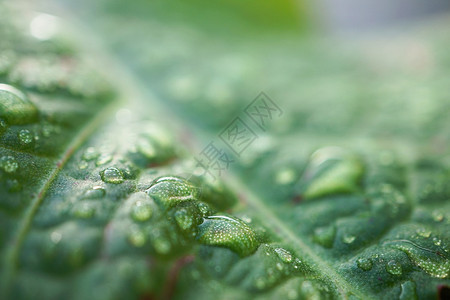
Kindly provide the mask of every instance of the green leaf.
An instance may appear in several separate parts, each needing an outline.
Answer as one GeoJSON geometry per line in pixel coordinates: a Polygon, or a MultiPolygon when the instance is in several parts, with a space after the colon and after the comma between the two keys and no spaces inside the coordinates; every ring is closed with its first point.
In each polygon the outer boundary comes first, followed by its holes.
{"type": "MultiPolygon", "coordinates": [[[[450,156],[450,128],[447,74],[449,67],[447,32],[425,27],[426,34],[407,33],[412,42],[388,41],[400,49],[417,49],[407,58],[393,46],[384,56],[366,47],[348,50],[337,42],[331,51],[325,42],[307,36],[295,37],[298,16],[292,16],[292,2],[284,1],[278,6],[271,1],[263,11],[277,10],[280,18],[257,22],[263,29],[241,29],[249,20],[237,17],[234,25],[213,21],[210,15],[224,21],[235,14],[214,4],[192,3],[190,15],[180,23],[173,17],[187,7],[165,11],[166,3],[141,1],[125,6],[117,1],[67,3],[58,5],[46,0],[45,10],[61,17],[34,12],[42,7],[29,8],[0,5],[0,283],[0,299],[139,299],[143,298],[218,299],[431,299],[448,292],[450,284],[450,156]],[[231,121],[240,120],[255,133],[255,139],[238,156],[225,145],[231,121]],[[220,158],[231,158],[228,172],[210,174],[199,168],[199,158],[205,154],[205,145],[220,145],[220,158]],[[280,112],[261,124],[256,114],[245,114],[256,95],[269,96],[280,112]],[[283,19],[278,38],[264,29],[283,19]]],[[[238,7],[247,17],[259,3],[240,4],[234,1],[226,7],[238,7]]]]}

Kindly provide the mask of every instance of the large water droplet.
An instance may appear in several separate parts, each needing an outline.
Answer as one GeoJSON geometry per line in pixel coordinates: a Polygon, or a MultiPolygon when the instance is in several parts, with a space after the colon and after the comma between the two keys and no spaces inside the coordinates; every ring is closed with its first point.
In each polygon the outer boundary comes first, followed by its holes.
{"type": "Polygon", "coordinates": [[[203,223],[199,225],[199,231],[197,238],[202,244],[224,247],[228,248],[242,256],[246,256],[254,252],[260,244],[254,231],[246,224],[240,220],[230,216],[222,215],[217,215],[215,216],[210,216],[205,218],[203,223]]]}
{"type": "Polygon", "coordinates": [[[357,266],[364,271],[368,271],[372,269],[373,265],[373,263],[371,259],[369,258],[361,258],[357,259],[357,266]]]}
{"type": "Polygon", "coordinates": [[[123,182],[124,180],[124,178],[122,172],[118,169],[114,167],[110,167],[101,172],[101,177],[104,182],[108,183],[119,184],[123,182]]]}
{"type": "Polygon", "coordinates": [[[420,236],[425,238],[429,238],[431,234],[431,231],[424,228],[420,228],[416,230],[416,233],[420,236]]]}
{"type": "Polygon", "coordinates": [[[401,264],[394,260],[392,260],[388,262],[385,267],[387,272],[393,275],[394,275],[398,276],[402,274],[402,268],[401,264]]]}
{"type": "Polygon", "coordinates": [[[18,125],[31,123],[37,120],[38,111],[34,104],[26,97],[24,93],[9,85],[5,84],[0,84],[0,118],[6,120],[9,124],[14,125],[18,125]]]}
{"type": "MultiPolygon", "coordinates": [[[[449,276],[450,270],[450,260],[443,254],[446,252],[439,249],[433,249],[419,245],[411,241],[407,240],[397,240],[399,241],[388,242],[391,246],[402,251],[406,253],[412,262],[431,276],[438,278],[445,278],[449,276]]],[[[439,244],[434,246],[440,246],[439,244]]]]}
{"type": "Polygon", "coordinates": [[[310,161],[300,181],[300,193],[305,199],[309,199],[321,197],[328,195],[340,193],[350,193],[358,190],[359,186],[359,182],[363,174],[364,166],[358,157],[338,147],[327,147],[318,150],[312,154],[310,161]]]}
{"type": "Polygon", "coordinates": [[[12,173],[16,171],[18,169],[19,165],[15,158],[12,156],[3,156],[0,160],[0,167],[7,173],[12,173]]]}
{"type": "Polygon", "coordinates": [[[146,192],[165,207],[169,208],[181,202],[187,201],[196,200],[198,196],[198,189],[192,185],[187,181],[181,178],[172,176],[164,176],[166,177],[161,177],[153,181],[152,185],[150,187],[146,192]]]}
{"type": "Polygon", "coordinates": [[[20,143],[24,145],[29,144],[33,141],[33,134],[27,129],[23,129],[19,131],[18,136],[20,143]]]}

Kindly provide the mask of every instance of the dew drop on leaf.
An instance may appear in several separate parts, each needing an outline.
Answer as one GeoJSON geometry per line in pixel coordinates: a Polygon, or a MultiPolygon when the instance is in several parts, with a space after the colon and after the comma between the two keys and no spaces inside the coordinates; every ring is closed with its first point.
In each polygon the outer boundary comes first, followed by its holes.
{"type": "Polygon", "coordinates": [[[356,260],[358,268],[359,268],[364,271],[368,271],[372,269],[373,265],[373,261],[369,258],[360,258],[356,260]]]}
{"type": "Polygon", "coordinates": [[[12,173],[16,171],[18,169],[19,165],[15,158],[12,156],[3,156],[0,160],[0,167],[7,173],[12,173]]]}
{"type": "Polygon", "coordinates": [[[398,276],[402,274],[402,267],[400,263],[394,260],[392,260],[388,262],[385,267],[387,272],[390,274],[398,276]]]}
{"type": "Polygon", "coordinates": [[[164,238],[160,237],[154,240],[153,244],[155,251],[159,254],[165,254],[169,253],[171,249],[171,245],[169,241],[164,238]]]}
{"type": "Polygon", "coordinates": [[[15,125],[27,124],[36,121],[38,115],[38,111],[34,104],[20,91],[12,86],[5,84],[0,84],[0,118],[6,121],[8,124],[15,125]]]}
{"type": "Polygon", "coordinates": [[[320,227],[314,230],[313,241],[320,245],[327,248],[332,248],[336,233],[336,227],[332,225],[333,226],[324,227],[320,227]]]}
{"type": "Polygon", "coordinates": [[[87,190],[84,194],[83,198],[92,199],[97,199],[101,198],[105,196],[106,192],[104,188],[100,186],[95,186],[91,189],[87,190]]]}
{"type": "Polygon", "coordinates": [[[93,147],[88,147],[84,152],[82,156],[83,159],[87,161],[93,160],[95,159],[99,156],[99,152],[93,147]]]}
{"type": "Polygon", "coordinates": [[[205,218],[203,223],[199,225],[199,232],[196,238],[203,244],[215,246],[226,247],[242,256],[246,256],[254,252],[260,244],[254,231],[246,224],[240,220],[230,216],[222,215],[216,215],[214,216],[210,216],[205,218]]]}
{"type": "Polygon", "coordinates": [[[95,209],[89,203],[85,202],[80,202],[82,203],[77,203],[73,210],[73,213],[75,217],[83,219],[88,219],[93,217],[95,213],[95,209]]]}
{"type": "Polygon", "coordinates": [[[292,262],[293,258],[290,252],[282,248],[275,248],[274,250],[275,252],[278,256],[284,263],[288,263],[292,262]]]}
{"type": "Polygon", "coordinates": [[[112,161],[113,157],[111,154],[107,153],[103,153],[98,157],[96,161],[96,165],[99,166],[104,165],[112,161]]]}
{"type": "Polygon", "coordinates": [[[137,221],[141,222],[149,220],[152,215],[152,208],[150,204],[140,200],[139,200],[134,203],[131,211],[131,215],[134,220],[137,221]]]}
{"type": "Polygon", "coordinates": [[[399,300],[414,300],[418,299],[418,298],[416,290],[416,284],[412,281],[407,281],[401,284],[401,293],[399,297],[399,300]]]}
{"type": "Polygon", "coordinates": [[[146,191],[148,195],[152,196],[155,200],[161,204],[166,208],[169,208],[181,202],[187,201],[191,201],[197,199],[198,193],[198,189],[192,185],[187,181],[181,178],[173,176],[166,176],[155,179],[150,187],[147,191],[146,191]]]}
{"type": "Polygon", "coordinates": [[[342,237],[342,242],[346,244],[350,244],[354,242],[356,238],[356,236],[349,234],[344,234],[342,237]]]}
{"type": "Polygon", "coordinates": [[[24,145],[29,144],[33,141],[33,136],[31,132],[27,129],[23,129],[19,131],[18,136],[20,143],[24,145]]]}
{"type": "Polygon", "coordinates": [[[174,216],[175,216],[175,219],[179,227],[183,230],[187,230],[191,228],[194,222],[192,214],[191,216],[186,209],[182,208],[177,211],[174,216]]]}
{"type": "Polygon", "coordinates": [[[123,173],[118,169],[114,167],[111,167],[106,169],[101,172],[101,177],[104,182],[108,183],[119,184],[123,182],[124,180],[123,173]]]}
{"type": "Polygon", "coordinates": [[[146,239],[145,235],[142,230],[141,230],[137,227],[134,226],[130,228],[130,231],[128,235],[128,240],[131,244],[132,245],[136,247],[141,247],[146,243],[146,239]]]}

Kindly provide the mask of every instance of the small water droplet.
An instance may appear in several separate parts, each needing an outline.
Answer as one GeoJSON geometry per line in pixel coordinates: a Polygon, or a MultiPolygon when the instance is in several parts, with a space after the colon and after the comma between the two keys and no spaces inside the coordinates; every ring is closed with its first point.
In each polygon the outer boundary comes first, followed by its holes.
{"type": "Polygon", "coordinates": [[[6,121],[4,119],[0,118],[0,136],[8,129],[8,125],[6,121]]]}
{"type": "Polygon", "coordinates": [[[416,290],[416,286],[415,282],[411,281],[407,281],[401,284],[401,293],[399,297],[399,300],[417,300],[418,298],[416,290]]]}
{"type": "Polygon", "coordinates": [[[290,252],[282,248],[275,248],[274,250],[278,256],[284,263],[288,263],[292,262],[293,258],[290,252]]]}
{"type": "Polygon", "coordinates": [[[350,244],[354,242],[356,238],[356,236],[349,234],[344,234],[342,237],[342,242],[346,244],[350,244]]]}
{"type": "Polygon", "coordinates": [[[80,202],[82,203],[77,203],[73,211],[74,216],[80,218],[84,219],[88,219],[93,217],[95,213],[95,210],[93,206],[86,202],[80,202]]]}
{"type": "Polygon", "coordinates": [[[438,238],[437,237],[433,237],[433,239],[432,239],[434,244],[437,246],[441,246],[442,241],[438,238]]]}
{"type": "Polygon", "coordinates": [[[141,247],[145,245],[146,241],[146,237],[142,230],[141,230],[137,227],[134,226],[130,228],[130,231],[128,236],[128,240],[133,246],[137,247],[141,247]]]}
{"type": "Polygon", "coordinates": [[[96,162],[96,165],[99,166],[106,164],[112,161],[113,157],[111,154],[107,153],[102,153],[98,158],[96,162]]]}
{"type": "Polygon", "coordinates": [[[0,167],[7,173],[12,173],[16,171],[18,169],[19,165],[15,158],[12,156],[3,156],[0,160],[0,167]]]}
{"type": "Polygon", "coordinates": [[[441,212],[443,211],[435,210],[432,213],[432,217],[435,222],[441,222],[444,218],[444,214],[441,212]]]}
{"type": "Polygon", "coordinates": [[[276,268],[280,271],[282,271],[284,268],[284,266],[280,263],[276,263],[276,268]]]}
{"type": "Polygon", "coordinates": [[[360,159],[355,155],[346,151],[347,150],[337,147],[326,147],[318,150],[312,154],[308,165],[300,180],[300,194],[306,199],[311,199],[339,193],[349,193],[358,190],[360,180],[363,174],[364,168],[360,159]]]}
{"type": "Polygon", "coordinates": [[[335,237],[336,231],[336,227],[332,225],[327,227],[322,227],[315,229],[313,237],[314,242],[318,243],[320,245],[327,248],[332,248],[335,237]]]}
{"type": "Polygon", "coordinates": [[[22,185],[20,183],[17,179],[8,179],[6,183],[7,183],[8,191],[11,192],[18,192],[22,189],[22,185]]]}
{"type": "Polygon", "coordinates": [[[20,91],[12,86],[5,84],[0,84],[0,118],[4,120],[11,125],[19,125],[31,123],[37,120],[38,113],[37,109],[33,103],[20,91]]]}
{"type": "Polygon", "coordinates": [[[62,234],[56,231],[53,231],[50,236],[51,240],[54,244],[56,244],[60,242],[62,238],[62,234]]]}
{"type": "Polygon", "coordinates": [[[133,219],[140,222],[147,221],[152,215],[152,208],[150,204],[139,200],[134,203],[131,213],[133,219]]]}
{"type": "Polygon", "coordinates": [[[124,180],[124,178],[122,172],[118,169],[114,167],[110,167],[101,172],[101,177],[104,182],[108,183],[119,184],[123,182],[124,180]]]}
{"type": "Polygon", "coordinates": [[[171,245],[170,242],[165,239],[166,238],[161,238],[156,238],[153,243],[154,248],[157,253],[161,254],[165,254],[169,253],[171,249],[171,245]]]}
{"type": "Polygon", "coordinates": [[[372,269],[373,265],[373,261],[369,258],[359,258],[357,261],[357,266],[364,271],[368,271],[372,269]]]}
{"type": "Polygon", "coordinates": [[[295,179],[296,175],[295,171],[291,168],[283,168],[276,173],[275,178],[275,182],[280,185],[286,185],[292,183],[295,179]]]}
{"type": "Polygon", "coordinates": [[[228,248],[242,256],[246,256],[254,252],[260,244],[254,231],[246,224],[242,221],[233,217],[225,215],[216,215],[204,218],[204,222],[198,226],[199,231],[197,238],[202,244],[224,247],[228,248]]]}
{"type": "Polygon", "coordinates": [[[97,199],[101,198],[105,196],[106,192],[104,188],[100,186],[95,186],[91,189],[87,190],[84,194],[83,198],[96,199],[97,199]]]}
{"type": "Polygon", "coordinates": [[[20,143],[24,145],[29,144],[33,141],[33,137],[32,133],[28,130],[27,129],[23,129],[19,131],[18,136],[20,143]]]}
{"type": "Polygon", "coordinates": [[[402,268],[401,264],[394,260],[392,260],[388,262],[385,267],[387,272],[393,275],[394,275],[398,276],[402,274],[402,268]]]}
{"type": "Polygon", "coordinates": [[[81,160],[78,164],[79,169],[82,170],[86,169],[89,165],[87,161],[82,160],[82,162],[81,160]]]}
{"type": "Polygon", "coordinates": [[[84,152],[82,156],[83,159],[87,161],[90,161],[95,159],[99,156],[99,152],[93,147],[88,147],[84,152]]]}
{"type": "Polygon", "coordinates": [[[177,211],[174,216],[175,216],[175,219],[178,225],[182,230],[186,230],[190,229],[193,225],[194,223],[193,216],[189,214],[187,210],[183,208],[177,211]]]}
{"type": "Polygon", "coordinates": [[[420,236],[425,238],[429,238],[431,234],[431,231],[424,228],[420,228],[416,230],[416,233],[420,236]]]}

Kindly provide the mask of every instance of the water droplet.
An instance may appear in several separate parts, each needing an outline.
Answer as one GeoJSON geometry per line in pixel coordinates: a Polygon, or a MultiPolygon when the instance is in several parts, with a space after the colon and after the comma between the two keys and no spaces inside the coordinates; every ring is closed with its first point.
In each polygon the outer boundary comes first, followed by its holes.
{"type": "Polygon", "coordinates": [[[333,226],[323,227],[317,228],[314,232],[313,238],[314,242],[315,242],[322,246],[326,248],[330,248],[334,245],[333,244],[335,238],[336,230],[335,226],[331,225],[333,226]]]}
{"type": "Polygon", "coordinates": [[[37,109],[33,103],[26,97],[24,93],[9,85],[4,84],[0,84],[0,118],[5,119],[8,124],[15,125],[19,125],[31,123],[37,120],[38,113],[37,109]]]}
{"type": "Polygon", "coordinates": [[[128,240],[133,246],[138,247],[142,247],[146,242],[146,237],[144,233],[138,227],[134,227],[134,226],[130,228],[130,232],[128,236],[128,240]]]}
{"type": "Polygon", "coordinates": [[[155,179],[150,187],[147,191],[146,191],[148,195],[152,196],[154,199],[165,207],[168,208],[172,207],[180,202],[196,200],[198,196],[198,189],[182,178],[170,176],[166,176],[155,179]]]}
{"type": "Polygon", "coordinates": [[[122,172],[118,169],[114,167],[110,167],[101,172],[101,177],[104,182],[108,183],[119,184],[123,182],[124,180],[124,178],[122,172]]]}
{"type": "Polygon", "coordinates": [[[369,258],[359,258],[357,261],[357,266],[364,271],[368,271],[372,269],[373,265],[373,261],[369,258]]]}
{"type": "Polygon", "coordinates": [[[402,268],[401,264],[394,260],[392,260],[388,262],[385,267],[387,272],[393,275],[394,275],[398,276],[402,274],[402,268]]]}
{"type": "Polygon", "coordinates": [[[8,126],[7,122],[4,120],[0,118],[0,136],[7,130],[8,126]]]}
{"type": "Polygon", "coordinates": [[[441,246],[442,241],[438,238],[437,237],[433,237],[433,240],[432,238],[434,245],[439,246],[441,246]]]}
{"type": "Polygon", "coordinates": [[[260,244],[254,231],[246,224],[240,220],[230,216],[222,215],[217,215],[215,216],[211,216],[204,218],[204,222],[198,226],[199,231],[197,238],[202,244],[224,247],[228,248],[242,256],[246,256],[254,252],[260,244]]]}
{"type": "Polygon", "coordinates": [[[77,203],[73,211],[74,216],[80,218],[84,219],[88,219],[94,216],[95,212],[95,210],[93,206],[86,202],[80,202],[82,203],[77,203]]]}
{"type": "Polygon", "coordinates": [[[157,253],[161,254],[165,254],[169,253],[171,249],[171,245],[170,242],[165,239],[160,237],[161,238],[156,238],[153,243],[154,248],[157,253]]]}
{"type": "Polygon", "coordinates": [[[316,198],[339,193],[350,193],[358,190],[360,180],[363,174],[364,168],[362,163],[358,157],[338,147],[327,147],[318,150],[312,154],[310,162],[303,175],[300,181],[300,194],[306,199],[316,198]]]}
{"type": "Polygon", "coordinates": [[[50,39],[57,33],[59,25],[59,19],[56,17],[45,13],[41,13],[34,17],[30,23],[30,34],[34,37],[40,40],[46,40],[50,39]]]}
{"type": "Polygon", "coordinates": [[[83,160],[79,162],[78,165],[79,169],[82,170],[87,169],[88,165],[89,166],[88,162],[87,162],[83,160]]]}
{"type": "Polygon", "coordinates": [[[295,171],[291,168],[283,168],[276,173],[275,178],[275,182],[280,185],[286,185],[292,183],[295,179],[296,175],[295,171]]]}
{"type": "Polygon", "coordinates": [[[90,161],[95,159],[99,156],[99,152],[93,147],[88,147],[84,152],[82,156],[83,159],[87,161],[90,161]]]}
{"type": "Polygon", "coordinates": [[[175,216],[175,219],[178,225],[182,230],[186,230],[190,229],[193,225],[194,223],[193,216],[189,214],[187,210],[183,208],[177,211],[174,216],[175,216]]]}
{"type": "Polygon", "coordinates": [[[18,136],[20,143],[24,145],[29,144],[33,141],[33,137],[32,133],[28,130],[27,129],[23,129],[19,131],[18,136]]]}
{"type": "Polygon", "coordinates": [[[101,198],[105,196],[106,192],[104,188],[100,186],[95,186],[91,189],[87,190],[84,194],[83,198],[96,199],[97,199],[101,198]]]}
{"type": "Polygon", "coordinates": [[[143,222],[143,221],[147,221],[152,215],[152,208],[150,204],[140,200],[139,200],[134,203],[131,213],[132,218],[136,221],[143,222]]]}
{"type": "Polygon", "coordinates": [[[284,263],[288,263],[292,262],[293,258],[290,252],[282,248],[275,248],[274,250],[275,252],[278,256],[284,263]]]}
{"type": "Polygon", "coordinates": [[[416,290],[416,286],[415,282],[411,281],[407,281],[401,284],[401,293],[399,297],[399,300],[417,300],[418,298],[416,290]]]}
{"type": "Polygon", "coordinates": [[[416,233],[420,236],[425,238],[429,238],[431,234],[431,231],[424,228],[420,228],[416,230],[416,233]]]}
{"type": "Polygon", "coordinates": [[[356,236],[349,234],[344,234],[342,237],[342,242],[346,244],[350,244],[354,242],[356,238],[356,236]]]}
{"type": "Polygon", "coordinates": [[[96,162],[96,165],[99,166],[106,164],[112,161],[113,157],[111,154],[107,153],[102,153],[98,158],[96,162]]]}
{"type": "Polygon", "coordinates": [[[284,268],[284,266],[280,263],[276,263],[276,268],[280,271],[282,271],[284,268]]]}
{"type": "Polygon", "coordinates": [[[19,165],[15,158],[12,156],[3,156],[0,160],[0,167],[7,173],[12,173],[16,171],[18,169],[19,165]]]}
{"type": "Polygon", "coordinates": [[[7,183],[8,191],[11,192],[18,192],[22,189],[22,185],[20,183],[17,179],[8,179],[6,183],[7,183]]]}
{"type": "Polygon", "coordinates": [[[434,210],[432,213],[432,217],[435,222],[440,222],[444,219],[444,215],[441,211],[437,210],[434,210]]]}
{"type": "Polygon", "coordinates": [[[60,242],[62,238],[62,234],[56,231],[53,231],[50,236],[51,241],[55,244],[59,243],[60,242]]]}

